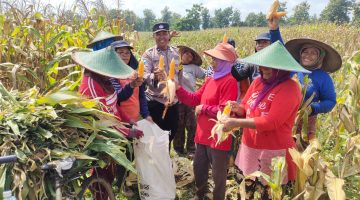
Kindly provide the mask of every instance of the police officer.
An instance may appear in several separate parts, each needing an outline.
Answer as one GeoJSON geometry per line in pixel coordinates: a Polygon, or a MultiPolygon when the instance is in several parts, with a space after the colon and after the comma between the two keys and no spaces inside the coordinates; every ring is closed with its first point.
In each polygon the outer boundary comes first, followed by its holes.
{"type": "Polygon", "coordinates": [[[162,22],[163,23],[158,23],[153,26],[153,37],[157,45],[146,50],[142,57],[145,65],[145,69],[144,80],[147,85],[146,95],[148,102],[148,106],[151,116],[153,120],[158,126],[164,130],[170,131],[170,143],[177,131],[178,117],[178,104],[176,99],[172,105],[170,105],[163,120],[162,115],[166,104],[168,100],[161,92],[165,86],[163,85],[159,85],[158,83],[166,79],[163,71],[158,68],[159,61],[161,54],[164,58],[164,69],[167,75],[169,71],[169,65],[172,59],[174,59],[176,63],[176,70],[175,77],[176,81],[181,82],[180,78],[182,73],[178,68],[180,63],[180,59],[177,48],[169,45],[171,36],[169,29],[169,24],[162,22]]]}

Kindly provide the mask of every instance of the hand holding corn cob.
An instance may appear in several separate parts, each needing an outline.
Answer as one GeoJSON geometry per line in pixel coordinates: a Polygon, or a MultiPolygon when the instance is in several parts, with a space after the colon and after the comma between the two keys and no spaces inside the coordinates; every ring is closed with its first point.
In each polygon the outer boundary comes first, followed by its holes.
{"type": "Polygon", "coordinates": [[[268,20],[272,20],[273,18],[277,18],[279,19],[287,14],[285,13],[287,12],[277,12],[278,9],[280,5],[279,0],[274,0],[268,12],[266,19],[268,20]]]}
{"type": "Polygon", "coordinates": [[[139,78],[143,78],[144,76],[144,64],[143,60],[140,60],[138,67],[138,76],[139,78]]]}
{"type": "Polygon", "coordinates": [[[232,134],[232,130],[228,131],[227,132],[223,131],[224,125],[222,122],[224,120],[230,118],[231,108],[229,101],[224,108],[223,112],[219,111],[218,110],[217,116],[217,120],[211,119],[209,119],[213,121],[216,123],[212,129],[210,138],[211,138],[215,139],[215,135],[217,135],[217,140],[216,145],[220,144],[222,142],[227,139],[230,134],[232,134]]]}
{"type": "Polygon", "coordinates": [[[166,84],[165,88],[162,90],[161,94],[165,96],[167,99],[167,103],[165,104],[165,108],[163,112],[162,118],[164,118],[166,114],[168,107],[174,103],[176,90],[176,85],[174,80],[175,76],[175,60],[173,59],[172,58],[169,69],[169,73],[166,81],[161,82],[160,84],[166,84]]]}
{"type": "Polygon", "coordinates": [[[158,69],[154,71],[155,78],[160,81],[163,81],[166,76],[166,74],[164,70],[164,57],[161,55],[160,55],[158,67],[158,69]]]}

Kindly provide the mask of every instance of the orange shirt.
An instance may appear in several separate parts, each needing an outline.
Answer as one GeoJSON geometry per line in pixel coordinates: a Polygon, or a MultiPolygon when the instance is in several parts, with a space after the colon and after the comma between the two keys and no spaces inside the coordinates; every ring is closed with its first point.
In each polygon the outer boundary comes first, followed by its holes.
{"type": "MultiPolygon", "coordinates": [[[[125,113],[130,119],[131,120],[135,122],[139,120],[140,118],[140,110],[139,91],[139,87],[137,87],[133,89],[133,94],[127,100],[120,102],[120,104],[119,108],[121,113],[125,113]]],[[[119,80],[120,85],[123,87],[130,82],[131,82],[131,79],[126,79],[124,80],[119,80]]]]}

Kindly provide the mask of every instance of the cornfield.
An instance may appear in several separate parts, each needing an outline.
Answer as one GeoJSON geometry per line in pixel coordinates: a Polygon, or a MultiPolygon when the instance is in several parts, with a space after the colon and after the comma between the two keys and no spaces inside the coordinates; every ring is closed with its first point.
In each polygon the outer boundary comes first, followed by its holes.
{"type": "MultiPolygon", "coordinates": [[[[48,196],[42,191],[43,183],[38,169],[44,162],[57,158],[62,158],[71,153],[77,152],[76,157],[94,161],[100,153],[105,153],[116,161],[131,168],[127,160],[123,159],[117,160],[109,152],[92,146],[103,144],[106,139],[111,138],[111,145],[122,147],[119,154],[124,155],[124,146],[129,143],[123,138],[113,138],[109,128],[88,126],[80,121],[93,120],[100,114],[91,109],[96,106],[79,98],[71,91],[76,91],[81,77],[81,69],[70,60],[71,52],[84,48],[99,29],[123,35],[135,48],[136,55],[140,56],[146,49],[154,45],[151,33],[140,33],[131,31],[131,27],[123,19],[109,20],[95,11],[88,12],[88,16],[71,22],[60,23],[54,19],[49,19],[30,9],[26,14],[16,9],[10,9],[0,15],[0,82],[5,86],[0,88],[0,137],[1,155],[16,152],[21,158],[21,162],[15,167],[8,167],[19,179],[14,187],[18,197],[23,194],[23,198],[35,199],[48,196]],[[65,134],[73,133],[75,128],[80,134],[76,135],[78,144],[66,143],[71,151],[65,149],[62,135],[51,145],[59,145],[54,149],[38,149],[37,143],[25,148],[24,143],[28,142],[27,138],[20,137],[19,134],[41,133],[36,136],[42,141],[46,141],[63,127],[67,127],[65,134]],[[28,196],[21,188],[24,184],[36,191],[36,196],[28,196]],[[48,98],[65,91],[72,99],[55,99],[48,98]],[[77,119],[78,125],[64,123],[70,119],[77,119]],[[44,124],[39,130],[31,127],[36,124],[44,124]],[[90,109],[79,114],[79,109],[90,109]],[[29,123],[28,118],[34,119],[34,124],[29,123]],[[48,156],[43,160],[39,155],[48,156]],[[35,115],[26,114],[35,111],[35,115]],[[40,121],[35,116],[42,117],[40,121]]],[[[333,199],[360,199],[358,188],[360,188],[360,43],[360,28],[348,25],[322,24],[313,24],[280,28],[284,41],[296,38],[307,37],[323,41],[338,50],[343,60],[342,68],[332,75],[337,90],[337,105],[331,112],[320,116],[317,131],[318,145],[309,147],[306,167],[298,171],[311,170],[307,175],[301,179],[300,189],[288,198],[313,199],[324,198],[324,194],[333,199]]],[[[229,28],[227,29],[212,29],[194,32],[183,32],[180,37],[172,38],[171,45],[187,45],[200,52],[214,47],[225,33],[236,41],[236,49],[240,58],[254,53],[254,39],[257,34],[268,30],[264,28],[229,28]]],[[[194,188],[191,184],[178,192],[179,199],[186,199],[192,196],[194,188]]],[[[237,195],[230,194],[239,192],[240,186],[231,181],[231,185],[228,189],[228,199],[237,199],[237,195]]],[[[0,191],[10,182],[0,182],[0,191]]],[[[2,166],[0,176],[5,176],[6,170],[2,166]]],[[[298,152],[299,160],[307,155],[298,152]]],[[[203,67],[207,67],[210,61],[205,60],[203,67]]],[[[98,160],[99,165],[104,165],[105,160],[98,160]]]]}

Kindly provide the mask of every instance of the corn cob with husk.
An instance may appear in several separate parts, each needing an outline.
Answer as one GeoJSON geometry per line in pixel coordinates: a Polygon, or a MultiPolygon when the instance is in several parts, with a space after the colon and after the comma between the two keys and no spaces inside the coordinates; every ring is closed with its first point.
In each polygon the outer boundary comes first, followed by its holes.
{"type": "Polygon", "coordinates": [[[227,139],[230,134],[232,134],[232,130],[225,132],[223,130],[224,124],[221,123],[221,121],[226,119],[230,117],[231,109],[230,103],[227,103],[225,107],[224,108],[223,112],[219,111],[218,110],[217,116],[217,120],[211,119],[210,120],[215,122],[216,123],[213,127],[211,131],[211,136],[208,138],[211,138],[215,139],[215,135],[217,135],[217,140],[216,145],[220,144],[222,142],[227,139]]]}
{"type": "Polygon", "coordinates": [[[267,20],[274,18],[274,17],[278,18],[282,17],[286,15],[286,12],[277,12],[278,8],[279,8],[280,4],[278,0],[274,0],[268,12],[266,19],[269,19],[267,20]]]}
{"type": "Polygon", "coordinates": [[[226,34],[226,32],[223,37],[223,43],[227,43],[228,42],[228,38],[226,34]]]}
{"type": "Polygon", "coordinates": [[[176,90],[176,87],[174,79],[175,77],[175,61],[176,60],[172,59],[169,68],[169,73],[166,81],[160,82],[160,84],[164,84],[166,85],[164,89],[162,90],[161,94],[165,96],[167,99],[167,103],[165,104],[165,108],[163,112],[162,118],[164,118],[168,109],[169,105],[172,105],[170,104],[174,103],[176,90]]]}
{"type": "Polygon", "coordinates": [[[164,70],[164,57],[161,55],[160,55],[158,67],[160,70],[164,70]]]}

